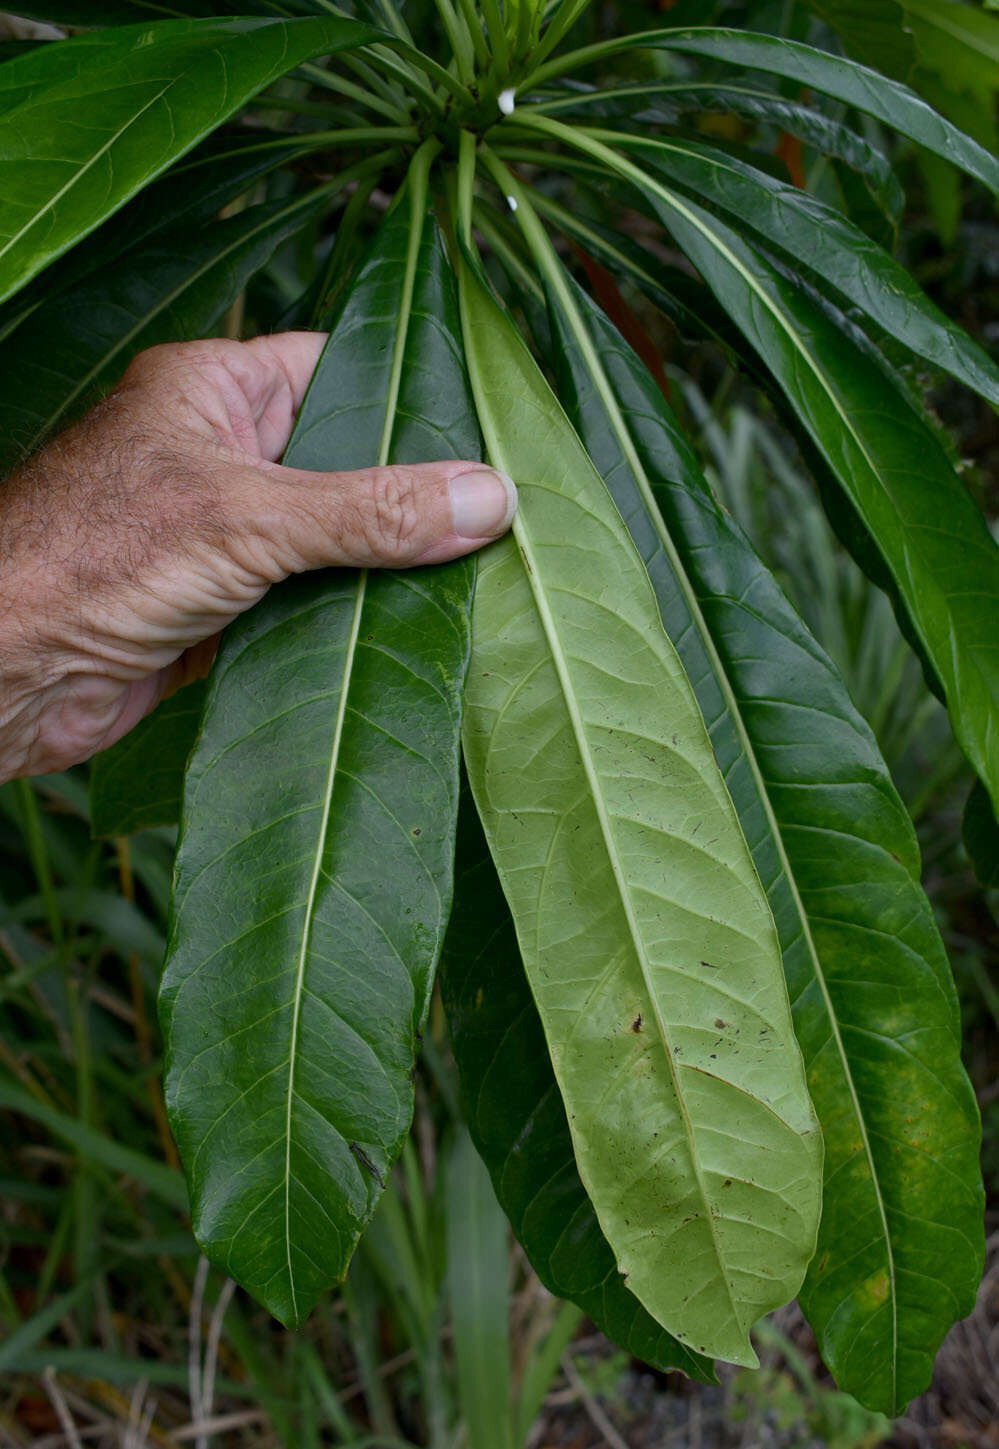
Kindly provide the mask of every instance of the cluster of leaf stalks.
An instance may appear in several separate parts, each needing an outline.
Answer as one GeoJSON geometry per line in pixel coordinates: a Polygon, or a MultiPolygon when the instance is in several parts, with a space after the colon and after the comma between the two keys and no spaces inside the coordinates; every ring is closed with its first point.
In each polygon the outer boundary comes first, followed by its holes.
{"type": "MultiPolygon", "coordinates": [[[[550,227],[696,337],[712,339],[769,395],[797,438],[850,551],[891,598],[981,781],[968,846],[992,870],[999,686],[992,652],[999,577],[996,548],[917,394],[891,365],[896,347],[999,403],[999,368],[924,296],[889,252],[902,197],[890,164],[862,130],[873,119],[999,192],[996,159],[900,85],[832,54],[757,32],[674,27],[567,48],[585,3],[436,6],[450,54],[422,48],[389,0],[372,25],[302,2],[313,18],[170,21],[118,30],[145,6],[109,0],[108,29],[17,55],[0,68],[0,137],[16,138],[10,218],[0,242],[1,327],[18,371],[1,401],[12,439],[30,449],[149,341],[210,331],[275,252],[322,223],[334,196],[352,191],[326,258],[292,312],[332,328],[285,459],[304,468],[486,455],[516,478],[523,499],[512,537],[471,562],[405,575],[345,572],[290,581],[228,632],[205,699],[177,701],[95,771],[94,822],[111,833],[172,818],[188,768],[161,1005],[167,1039],[167,1100],[203,1248],[288,1324],[297,1324],[346,1267],[408,1135],[411,1069],[445,933],[443,993],[472,1136],[538,1275],[646,1362],[710,1378],[712,1356],[752,1363],[751,1323],[797,1291],[839,1385],[891,1413],[927,1382],[936,1344],[973,1301],[982,1259],[977,1109],[960,1061],[954,985],[919,875],[918,844],[878,749],[835,668],[712,494],[657,380],[565,267],[550,227]],[[696,130],[706,111],[773,123],[841,168],[842,207],[822,203],[696,130]],[[689,268],[555,200],[552,174],[637,209],[689,268]],[[330,172],[318,185],[205,223],[279,164],[330,172]],[[244,128],[214,143],[203,138],[277,81],[266,102],[295,126],[277,138],[244,128]],[[369,202],[397,189],[382,227],[361,258],[356,233],[369,202]],[[624,56],[645,78],[577,83],[624,56]],[[470,791],[458,821],[460,735],[470,791]],[[88,182],[109,168],[99,206],[88,182]]],[[[37,2],[32,12],[65,21],[74,6],[37,2]]]]}

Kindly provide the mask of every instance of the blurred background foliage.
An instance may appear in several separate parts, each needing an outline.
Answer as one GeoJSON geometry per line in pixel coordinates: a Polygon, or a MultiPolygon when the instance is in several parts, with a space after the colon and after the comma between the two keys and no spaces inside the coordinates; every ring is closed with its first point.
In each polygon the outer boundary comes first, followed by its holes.
{"type": "MultiPolygon", "coordinates": [[[[960,819],[971,776],[884,596],[868,583],[836,540],[806,467],[777,418],[717,345],[689,340],[637,293],[625,295],[575,252],[566,255],[659,375],[721,499],[743,526],[847,681],[855,702],[870,722],[921,836],[925,876],[957,977],[965,1029],[965,1057],[983,1112],[990,1260],[977,1311],[944,1344],[931,1390],[892,1425],[831,1386],[794,1304],[759,1327],[760,1373],[723,1370],[717,1387],[652,1374],[592,1331],[577,1309],[554,1301],[534,1278],[511,1236],[462,1125],[442,1014],[434,1009],[423,1045],[414,1133],[347,1279],[298,1334],[286,1333],[200,1259],[185,1216],[186,1198],[163,1109],[155,996],[166,927],[174,833],[165,827],[113,842],[91,838],[86,770],[0,787],[0,1435],[3,1445],[248,1446],[312,1449],[335,1444],[481,1449],[742,1445],[999,1447],[999,892],[976,884],[961,845],[960,819]]],[[[614,0],[594,6],[580,25],[580,40],[665,23],[746,26],[841,50],[908,83],[983,144],[998,150],[999,6],[996,0],[614,0]]],[[[828,103],[830,118],[851,121],[890,159],[905,188],[895,250],[931,297],[994,354],[999,344],[999,222],[987,196],[950,167],[828,103]]],[[[358,255],[386,200],[377,195],[345,212],[337,244],[337,215],[279,252],[226,318],[234,336],[308,320],[331,247],[358,255]]],[[[999,517],[999,419],[971,394],[924,367],[907,378],[928,400],[994,528],[999,517]]],[[[699,120],[714,142],[742,150],[862,221],[846,172],[776,128],[724,111],[699,120]]],[[[641,218],[555,174],[542,181],[551,201],[621,235],[643,235],[641,218]]],[[[285,78],[255,108],[255,123],[279,128],[318,102],[307,81],[285,78]]],[[[293,172],[261,184],[253,200],[295,186],[293,172]]]]}

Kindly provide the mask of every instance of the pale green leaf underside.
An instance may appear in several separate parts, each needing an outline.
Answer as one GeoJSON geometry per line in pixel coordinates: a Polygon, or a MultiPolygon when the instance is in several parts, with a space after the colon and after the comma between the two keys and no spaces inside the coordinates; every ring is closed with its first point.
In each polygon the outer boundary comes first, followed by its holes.
{"type": "Polygon", "coordinates": [[[970,1311],[982,1268],[982,1217],[978,1121],[973,1092],[961,1065],[956,995],[930,905],[919,884],[920,860],[914,833],[869,729],[853,707],[840,678],[738,529],[714,500],[655,381],[594,304],[558,270],[553,274],[550,305],[559,343],[559,389],[646,562],[668,631],[692,681],[778,927],[795,1024],[824,1137],[826,1184],[817,1250],[799,1297],[839,1386],[872,1408],[893,1415],[928,1384],[935,1352],[954,1319],[970,1311]]]}
{"type": "Polygon", "coordinates": [[[671,1334],[701,1352],[744,1363],[756,1362],[747,1332],[756,1318],[794,1296],[813,1250],[820,1206],[821,1146],[792,1029],[774,925],[686,677],[662,628],[649,580],[601,480],[515,332],[469,271],[461,273],[463,331],[477,409],[493,461],[516,478],[522,499],[514,537],[490,548],[482,558],[473,619],[473,654],[466,696],[465,751],[473,790],[508,900],[570,1122],[581,1176],[631,1291],[671,1334]]]}

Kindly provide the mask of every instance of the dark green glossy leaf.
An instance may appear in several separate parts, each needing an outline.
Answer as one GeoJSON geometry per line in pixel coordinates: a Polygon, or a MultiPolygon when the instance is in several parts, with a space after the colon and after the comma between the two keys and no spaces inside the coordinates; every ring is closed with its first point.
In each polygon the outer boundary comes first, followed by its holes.
{"type": "Polygon", "coordinates": [[[0,300],[5,299],[200,141],[271,81],[314,54],[359,47],[379,34],[369,26],[330,17],[300,20],[175,21],[86,34],[45,47],[0,68],[0,190],[6,199],[0,231],[0,300]]]}
{"type": "MultiPolygon", "coordinates": [[[[912,34],[906,23],[905,8],[898,0],[826,0],[806,0],[807,6],[842,37],[850,53],[875,69],[902,80],[909,79],[916,57],[912,34]]],[[[935,4],[946,0],[934,0],[935,4]]]]}
{"type": "Polygon", "coordinates": [[[683,140],[615,136],[613,132],[592,133],[605,140],[623,142],[629,151],[637,150],[643,164],[655,175],[666,177],[686,193],[735,218],[817,276],[823,289],[837,291],[863,313],[914,353],[945,370],[999,406],[999,367],[968,335],[929,300],[905,268],[836,210],[814,197],[709,146],[683,140]]]}
{"type": "MultiPolygon", "coordinates": [[[[299,1323],[322,1291],[343,1272],[409,1128],[415,1046],[450,905],[461,693],[468,652],[473,563],[464,559],[444,567],[399,573],[340,570],[302,577],[271,591],[223,640],[185,792],[171,943],[160,1002],[168,1048],[167,1103],[191,1189],[195,1230],[207,1254],[287,1323],[299,1323]]],[[[449,265],[425,205],[426,187],[413,184],[409,199],[389,217],[347,298],[302,409],[286,461],[309,468],[476,456],[477,435],[458,343],[449,265]]]]}
{"type": "Polygon", "coordinates": [[[605,90],[579,90],[543,102],[538,108],[546,114],[578,113],[583,117],[625,115],[637,120],[681,117],[692,112],[698,115],[708,112],[734,114],[777,127],[840,163],[856,175],[883,216],[896,226],[904,204],[903,190],[886,156],[855,131],[819,111],[768,90],[750,78],[732,80],[654,82],[605,90]]]}
{"type": "MultiPolygon", "coordinates": [[[[646,48],[674,50],[786,77],[868,114],[981,180],[991,190],[999,194],[999,160],[938,113],[911,89],[855,62],[796,41],[748,31],[707,27],[641,32],[591,48],[602,57],[624,50],[646,48]]],[[[585,50],[578,52],[578,64],[598,57],[585,50]]],[[[554,61],[551,69],[563,72],[567,67],[554,61]]],[[[549,69],[545,65],[535,82],[549,69]]]]}
{"type": "Polygon", "coordinates": [[[919,884],[920,864],[916,838],[868,727],[853,707],[843,682],[735,524],[712,498],[677,423],[650,374],[591,301],[554,268],[550,295],[561,393],[646,562],[666,625],[694,687],[777,923],[796,1028],[825,1139],[825,1191],[818,1247],[799,1297],[840,1386],[871,1407],[894,1415],[929,1382],[934,1354],[951,1323],[972,1308],[981,1271],[983,1198],[977,1160],[980,1132],[974,1096],[961,1064],[956,996],[933,914],[919,884]]]}
{"type": "Polygon", "coordinates": [[[530,124],[565,135],[638,188],[767,366],[868,531],[894,581],[910,623],[944,691],[956,739],[997,802],[999,795],[999,657],[993,642],[999,635],[999,549],[937,438],[878,363],[834,319],[748,245],[732,228],[601,143],[539,117],[530,124]]]}
{"type": "Polygon", "coordinates": [[[307,138],[291,136],[263,137],[252,132],[213,137],[114,214],[102,226],[36,277],[0,308],[0,342],[16,329],[38,306],[97,271],[109,268],[124,254],[163,234],[178,232],[177,247],[187,246],[190,232],[216,220],[223,207],[277,167],[291,161],[309,147],[307,138]]]}
{"type": "Polygon", "coordinates": [[[175,18],[220,16],[229,13],[249,13],[258,7],[252,2],[241,7],[227,4],[225,0],[16,0],[18,15],[70,27],[93,28],[175,18]]]}
{"type": "Polygon", "coordinates": [[[555,1079],[545,1037],[520,958],[515,929],[472,802],[465,798],[460,812],[454,902],[442,963],[441,987],[469,1130],[490,1171],[495,1191],[536,1273],[551,1292],[575,1302],[622,1348],[659,1370],[677,1368],[705,1382],[714,1380],[712,1364],[667,1334],[628,1290],[578,1174],[566,1112],[555,1079]]]}
{"type": "Polygon", "coordinates": [[[666,1330],[698,1352],[754,1363],[748,1330],[756,1318],[797,1291],[813,1249],[820,1197],[821,1145],[798,1061],[773,923],[686,677],[665,634],[647,575],[606,490],[516,330],[467,265],[459,270],[463,334],[478,414],[493,461],[518,481],[522,500],[510,536],[482,553],[476,594],[463,745],[472,789],[512,914],[570,1123],[580,1175],[630,1290],[666,1330]],[[766,1256],[767,1275],[750,1266],[766,1256]]]}
{"type": "Polygon", "coordinates": [[[175,231],[118,259],[114,265],[38,306],[3,344],[10,380],[0,396],[0,468],[13,466],[39,446],[53,429],[70,420],[119,378],[128,362],[141,350],[156,343],[209,336],[255,272],[265,265],[278,247],[322,207],[324,193],[315,193],[284,202],[264,204],[191,232],[175,231]]]}
{"type": "Polygon", "coordinates": [[[179,819],[185,767],[197,736],[206,690],[206,681],[198,680],[169,697],[116,744],[93,759],[90,772],[91,833],[96,837],[124,836],[150,826],[175,824],[179,819]]]}
{"type": "Polygon", "coordinates": [[[980,782],[976,781],[967,800],[962,821],[962,836],[964,845],[976,875],[981,884],[987,888],[999,887],[999,827],[987,793],[980,782]]]}

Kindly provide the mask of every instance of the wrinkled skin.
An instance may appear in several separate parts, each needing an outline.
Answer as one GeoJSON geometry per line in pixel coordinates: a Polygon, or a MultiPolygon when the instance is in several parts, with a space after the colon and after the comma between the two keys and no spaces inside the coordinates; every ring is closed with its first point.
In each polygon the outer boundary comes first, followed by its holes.
{"type": "Polygon", "coordinates": [[[318,333],[288,333],[241,343],[222,340],[164,345],[140,354],[108,398],[0,485],[0,780],[60,770],[89,757],[121,737],[167,694],[208,668],[221,630],[276,582],[293,573],[328,565],[405,567],[444,561],[478,548],[508,528],[517,497],[508,480],[471,461],[318,473],[278,465],[325,339],[318,333]]]}

